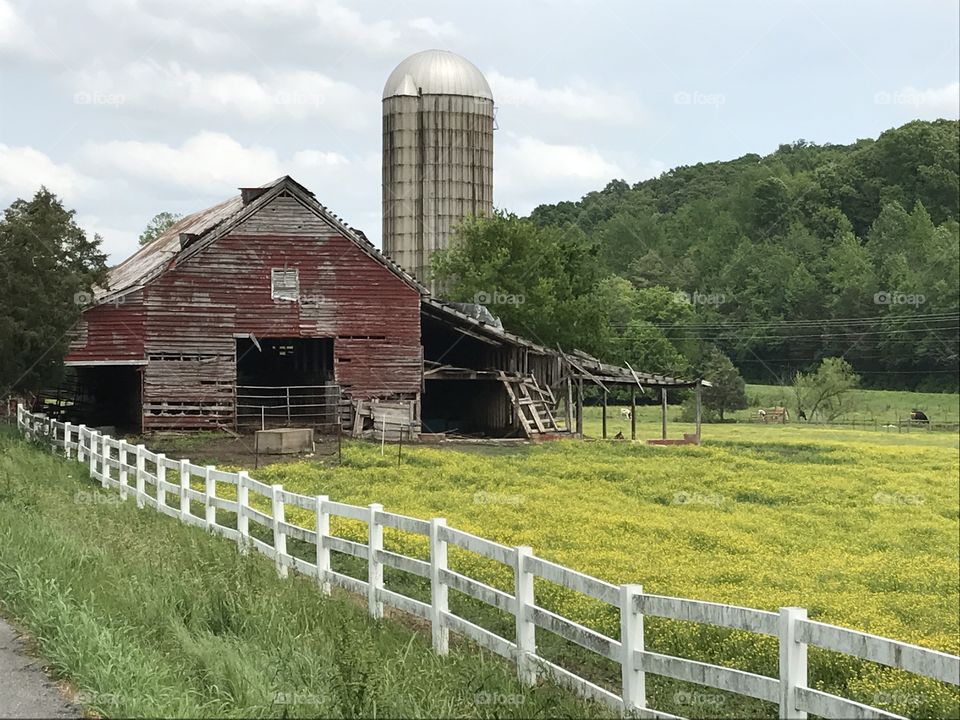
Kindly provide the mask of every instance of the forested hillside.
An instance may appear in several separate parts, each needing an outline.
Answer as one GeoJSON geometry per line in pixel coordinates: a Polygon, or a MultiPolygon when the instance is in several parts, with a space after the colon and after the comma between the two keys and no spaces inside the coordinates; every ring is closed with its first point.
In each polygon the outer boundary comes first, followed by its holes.
{"type": "Polygon", "coordinates": [[[782,380],[828,356],[844,356],[869,386],[956,389],[957,379],[960,257],[958,121],[913,122],[851,145],[819,145],[797,140],[764,157],[752,154],[733,160],[678,168],[632,186],[619,179],[577,201],[540,206],[526,220],[506,215],[465,225],[460,236],[466,242],[437,261],[437,271],[462,299],[496,290],[533,297],[536,307],[502,304],[492,308],[509,325],[538,334],[543,341],[561,341],[663,371],[694,372],[712,343],[730,356],[746,378],[764,382],[782,380]],[[522,247],[521,270],[509,269],[522,247]],[[469,248],[488,253],[484,260],[469,248]]]}

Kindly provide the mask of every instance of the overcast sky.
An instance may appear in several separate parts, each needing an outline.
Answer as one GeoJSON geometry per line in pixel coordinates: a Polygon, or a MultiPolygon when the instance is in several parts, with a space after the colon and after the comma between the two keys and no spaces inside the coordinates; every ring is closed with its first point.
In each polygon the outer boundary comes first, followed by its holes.
{"type": "Polygon", "coordinates": [[[114,263],[131,253],[145,224],[158,211],[192,212],[231,196],[239,186],[258,185],[288,173],[314,191],[321,202],[380,243],[381,90],[389,73],[405,56],[428,47],[454,50],[474,62],[490,80],[497,108],[494,196],[496,206],[525,214],[538,204],[577,198],[617,177],[633,183],[678,165],[734,158],[749,152],[767,153],[792,140],[847,143],[918,118],[957,117],[960,102],[957,0],[752,2],[589,2],[585,0],[481,0],[473,2],[306,0],[0,0],[0,204],[31,194],[43,183],[64,197],[87,229],[100,233],[114,263]]]}

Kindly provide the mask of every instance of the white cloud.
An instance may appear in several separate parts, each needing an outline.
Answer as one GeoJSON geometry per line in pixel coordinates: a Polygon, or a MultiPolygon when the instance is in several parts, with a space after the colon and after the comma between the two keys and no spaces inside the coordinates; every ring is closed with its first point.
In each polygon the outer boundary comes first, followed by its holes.
{"type": "Polygon", "coordinates": [[[86,162],[102,171],[117,172],[129,177],[163,185],[174,186],[207,193],[224,193],[225,198],[238,187],[260,185],[283,174],[275,151],[261,146],[245,147],[229,136],[221,133],[202,132],[186,140],[178,149],[159,142],[125,141],[112,141],[86,144],[81,151],[86,162]]]}
{"type": "Polygon", "coordinates": [[[356,11],[333,0],[323,0],[317,4],[316,13],[327,33],[350,40],[352,44],[365,48],[385,51],[394,49],[402,34],[393,22],[386,20],[367,21],[356,11]]]}
{"type": "Polygon", "coordinates": [[[518,213],[526,213],[540,203],[577,198],[589,191],[599,189],[612,179],[624,177],[626,173],[620,166],[604,158],[598,150],[585,146],[565,144],[552,144],[533,137],[507,134],[504,142],[497,145],[495,152],[494,192],[496,204],[518,213]]]}
{"type": "Polygon", "coordinates": [[[408,23],[410,27],[421,32],[433,38],[439,38],[452,37],[458,35],[459,33],[455,25],[449,21],[443,22],[438,22],[430,17],[421,17],[410,20],[408,23]]]}
{"type": "Polygon", "coordinates": [[[905,86],[894,92],[886,91],[880,91],[874,94],[874,102],[879,105],[904,106],[910,108],[913,115],[924,119],[953,118],[960,116],[960,82],[953,82],[939,88],[920,89],[912,86],[905,86]]]}
{"type": "Polygon", "coordinates": [[[74,96],[82,95],[121,98],[117,104],[149,107],[154,114],[165,106],[179,114],[185,109],[213,113],[228,113],[251,119],[262,119],[277,116],[303,118],[320,117],[340,126],[349,127],[371,123],[370,116],[376,117],[376,94],[362,92],[352,85],[315,71],[303,70],[269,71],[261,78],[244,72],[203,72],[187,68],[176,62],[163,63],[138,61],[129,64],[116,71],[100,68],[76,73],[71,82],[74,96]],[[373,107],[373,112],[363,112],[373,107]]]}
{"type": "Polygon", "coordinates": [[[531,109],[553,118],[619,125],[628,125],[636,122],[643,116],[639,100],[632,94],[610,92],[578,81],[559,87],[543,87],[533,78],[513,78],[494,71],[487,75],[497,106],[514,106],[531,109]]]}
{"type": "Polygon", "coordinates": [[[31,147],[21,146],[10,146],[0,143],[0,197],[6,205],[17,197],[29,197],[43,185],[66,200],[73,200],[80,193],[92,184],[91,180],[83,176],[67,164],[58,164],[42,152],[31,147]]]}
{"type": "Polygon", "coordinates": [[[138,246],[139,233],[128,229],[118,228],[110,225],[108,220],[95,215],[87,215],[79,214],[76,219],[77,223],[85,230],[89,237],[100,235],[102,239],[102,249],[108,256],[108,264],[116,264],[134,252],[138,246]]]}
{"type": "Polygon", "coordinates": [[[36,34],[12,4],[6,0],[0,0],[0,53],[31,59],[41,59],[49,57],[50,53],[39,41],[36,34]]]}
{"type": "Polygon", "coordinates": [[[321,169],[347,166],[350,162],[346,157],[339,153],[314,150],[305,150],[295,152],[292,159],[294,166],[301,168],[312,168],[321,169]]]}
{"type": "Polygon", "coordinates": [[[911,87],[905,89],[906,94],[919,98],[919,105],[929,109],[938,116],[951,117],[957,117],[960,112],[960,82],[952,82],[940,88],[930,88],[922,90],[918,90],[911,87]]]}

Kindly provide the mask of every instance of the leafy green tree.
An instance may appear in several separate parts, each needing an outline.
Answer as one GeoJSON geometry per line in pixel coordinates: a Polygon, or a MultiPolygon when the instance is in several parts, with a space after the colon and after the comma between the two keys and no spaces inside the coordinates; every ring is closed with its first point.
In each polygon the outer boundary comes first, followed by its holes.
{"type": "MultiPolygon", "coordinates": [[[[748,405],[745,382],[737,369],[728,357],[716,348],[711,348],[707,355],[702,372],[702,376],[711,383],[712,387],[703,387],[702,392],[702,406],[705,411],[705,417],[709,418],[712,413],[716,413],[720,421],[724,420],[726,411],[745,409],[748,405]]],[[[691,415],[685,405],[684,416],[691,415]]]]}
{"type": "Polygon", "coordinates": [[[849,392],[859,386],[859,378],[850,364],[842,358],[833,357],[823,359],[815,371],[809,373],[799,372],[794,376],[793,387],[798,413],[803,410],[810,419],[817,417],[830,421],[850,410],[849,403],[849,392]]]}
{"type": "Polygon", "coordinates": [[[157,214],[153,217],[139,237],[139,245],[144,246],[154,241],[167,230],[183,217],[179,214],[165,211],[157,214]]]}
{"type": "Polygon", "coordinates": [[[501,319],[505,327],[549,346],[557,345],[593,351],[602,346],[601,328],[604,311],[594,296],[600,276],[596,247],[577,227],[539,226],[529,220],[498,211],[492,218],[469,218],[459,227],[452,248],[434,255],[432,272],[447,297],[453,300],[484,304],[501,319]]]}
{"type": "Polygon", "coordinates": [[[0,222],[0,345],[0,396],[10,392],[31,392],[57,380],[62,370],[62,360],[68,344],[70,331],[76,323],[85,304],[89,303],[94,286],[105,282],[106,257],[101,250],[101,238],[97,235],[90,239],[76,223],[73,210],[67,210],[56,196],[44,187],[30,200],[17,199],[6,209],[0,222]]]}

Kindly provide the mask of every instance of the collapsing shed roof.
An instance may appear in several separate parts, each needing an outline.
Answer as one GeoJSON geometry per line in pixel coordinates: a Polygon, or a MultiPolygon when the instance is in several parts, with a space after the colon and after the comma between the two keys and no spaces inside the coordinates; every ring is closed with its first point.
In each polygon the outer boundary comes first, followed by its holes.
{"type": "Polygon", "coordinates": [[[602,383],[639,385],[643,387],[694,387],[700,379],[688,380],[643,372],[636,372],[631,369],[605,363],[587,353],[577,350],[566,352],[541,345],[504,330],[499,322],[495,324],[462,311],[455,304],[424,296],[420,302],[423,314],[453,327],[464,334],[492,344],[520,347],[539,354],[560,357],[569,367],[574,375],[602,383]]]}
{"type": "Polygon", "coordinates": [[[668,376],[643,372],[606,363],[581,351],[575,351],[567,355],[567,361],[576,368],[579,366],[588,379],[596,379],[605,384],[617,384],[638,385],[645,387],[678,388],[693,387],[700,383],[709,384],[701,378],[690,380],[675,378],[668,376]]]}

